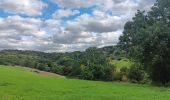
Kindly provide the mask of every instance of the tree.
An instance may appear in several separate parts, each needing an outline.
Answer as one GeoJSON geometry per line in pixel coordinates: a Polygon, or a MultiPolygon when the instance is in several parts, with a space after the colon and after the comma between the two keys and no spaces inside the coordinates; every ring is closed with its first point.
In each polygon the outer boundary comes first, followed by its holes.
{"type": "Polygon", "coordinates": [[[36,67],[38,69],[44,71],[49,71],[49,68],[47,64],[39,63],[38,63],[36,67]]]}
{"type": "Polygon", "coordinates": [[[83,79],[92,80],[93,79],[93,75],[89,68],[89,67],[82,65],[80,67],[81,71],[81,75],[80,78],[83,79]]]}
{"type": "Polygon", "coordinates": [[[93,75],[93,79],[96,80],[102,80],[104,77],[104,67],[103,66],[98,64],[99,65],[92,64],[90,67],[91,71],[93,75]]]}
{"type": "Polygon", "coordinates": [[[57,63],[52,63],[51,72],[56,73],[62,75],[63,73],[63,66],[59,65],[55,64],[57,63]]]}
{"type": "Polygon", "coordinates": [[[116,71],[115,66],[111,65],[110,66],[106,66],[104,69],[104,74],[105,72],[104,79],[107,81],[112,81],[114,77],[114,72],[116,71]]]}
{"type": "Polygon", "coordinates": [[[164,85],[170,81],[170,31],[170,0],[157,0],[153,7],[150,9],[152,10],[147,13],[143,11],[138,11],[132,21],[126,23],[124,29],[123,34],[120,38],[120,40],[119,44],[128,54],[133,60],[135,60],[145,66],[146,71],[147,70],[151,77],[154,82],[162,83],[164,85]]]}

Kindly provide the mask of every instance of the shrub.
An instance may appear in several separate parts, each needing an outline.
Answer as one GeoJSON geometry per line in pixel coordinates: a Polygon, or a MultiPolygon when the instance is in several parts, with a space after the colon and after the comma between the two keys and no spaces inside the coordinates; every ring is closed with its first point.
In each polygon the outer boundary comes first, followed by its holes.
{"type": "Polygon", "coordinates": [[[129,70],[128,77],[130,80],[131,81],[135,83],[137,82],[141,82],[144,78],[144,71],[141,65],[139,64],[135,64],[131,66],[129,70]]]}
{"type": "Polygon", "coordinates": [[[55,64],[52,64],[51,71],[51,72],[62,75],[63,73],[63,66],[55,64]]]}
{"type": "Polygon", "coordinates": [[[91,71],[93,75],[93,79],[96,80],[102,80],[104,77],[104,73],[105,75],[104,71],[104,67],[101,65],[92,64],[90,67],[91,67],[91,71]]]}
{"type": "Polygon", "coordinates": [[[81,73],[80,77],[81,79],[92,80],[94,76],[93,75],[91,71],[90,72],[89,67],[82,65],[80,67],[81,73]]]}
{"type": "Polygon", "coordinates": [[[129,70],[127,67],[122,67],[120,70],[120,71],[123,75],[127,75],[129,70]]]}
{"type": "Polygon", "coordinates": [[[112,67],[111,65],[104,68],[104,70],[105,75],[104,76],[104,80],[109,81],[113,81],[114,76],[115,68],[112,64],[112,67]]]}
{"type": "Polygon", "coordinates": [[[116,81],[122,81],[122,74],[119,72],[114,72],[113,80],[116,81]]]}

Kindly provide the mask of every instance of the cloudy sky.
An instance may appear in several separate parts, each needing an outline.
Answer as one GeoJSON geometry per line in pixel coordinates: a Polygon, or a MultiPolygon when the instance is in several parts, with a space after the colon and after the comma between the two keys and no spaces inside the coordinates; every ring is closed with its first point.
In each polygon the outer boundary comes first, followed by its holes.
{"type": "Polygon", "coordinates": [[[109,45],[113,45],[117,43],[119,37],[122,33],[125,22],[129,21],[133,17],[135,13],[138,9],[143,10],[148,10],[153,4],[156,0],[0,0],[0,50],[5,49],[35,50],[47,52],[61,52],[83,50],[89,47],[95,46],[100,47],[109,45]]]}

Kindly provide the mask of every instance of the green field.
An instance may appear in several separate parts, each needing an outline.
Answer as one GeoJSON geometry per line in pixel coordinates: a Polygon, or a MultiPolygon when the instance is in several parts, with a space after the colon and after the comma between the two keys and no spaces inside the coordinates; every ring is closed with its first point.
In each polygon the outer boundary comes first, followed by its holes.
{"type": "Polygon", "coordinates": [[[67,79],[64,77],[52,74],[32,71],[29,69],[18,67],[14,67],[0,66],[0,100],[170,100],[170,88],[164,88],[156,87],[148,85],[143,85],[127,83],[111,82],[103,82],[87,81],[72,79],[67,79]]]}

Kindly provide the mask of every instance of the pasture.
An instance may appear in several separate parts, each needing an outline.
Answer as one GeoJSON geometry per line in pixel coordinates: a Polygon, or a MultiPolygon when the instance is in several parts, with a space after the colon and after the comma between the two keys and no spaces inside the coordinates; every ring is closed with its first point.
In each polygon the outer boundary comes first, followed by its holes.
{"type": "Polygon", "coordinates": [[[68,79],[62,76],[61,76],[54,74],[45,72],[37,71],[31,69],[19,67],[4,66],[0,66],[0,100],[169,100],[170,96],[170,88],[157,87],[149,85],[134,84],[130,83],[108,82],[88,81],[84,80],[72,79],[68,79]]]}

